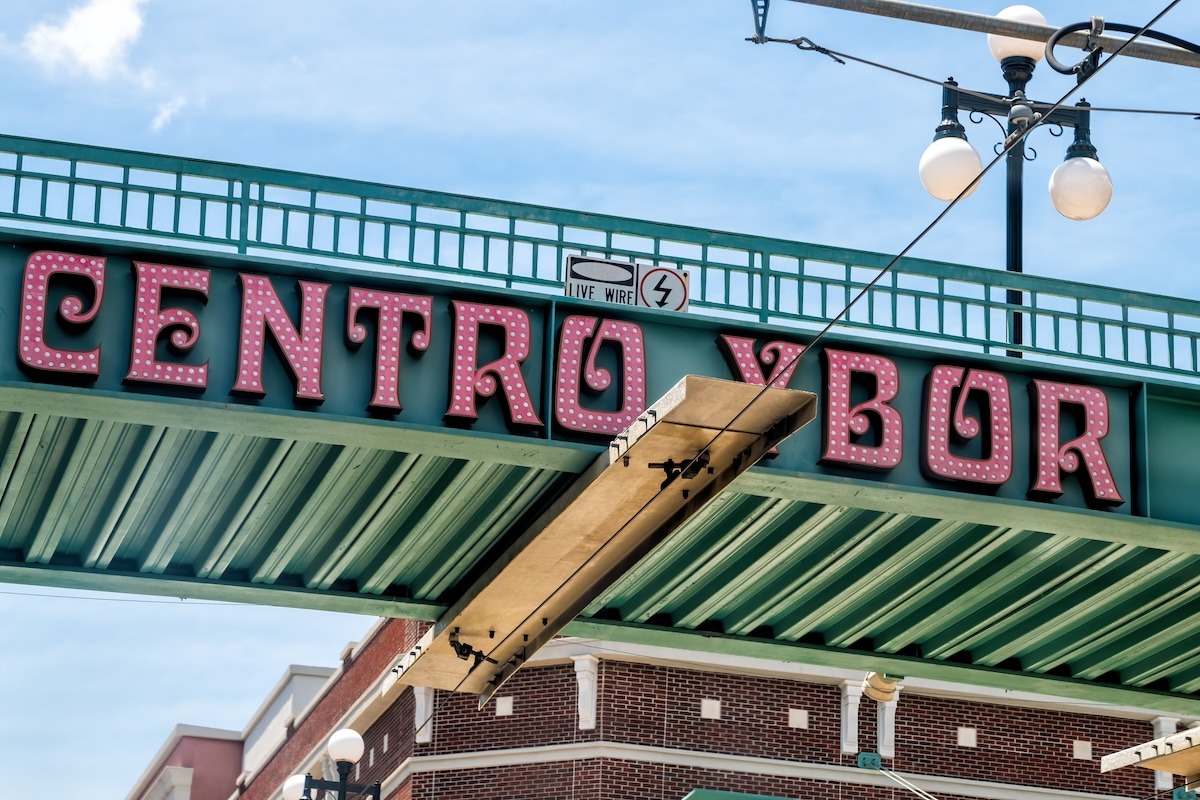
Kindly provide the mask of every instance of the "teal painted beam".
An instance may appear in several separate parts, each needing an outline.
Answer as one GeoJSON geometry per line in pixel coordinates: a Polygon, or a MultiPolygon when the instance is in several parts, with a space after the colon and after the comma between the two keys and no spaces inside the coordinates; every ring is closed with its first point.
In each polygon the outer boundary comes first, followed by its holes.
{"type": "Polygon", "coordinates": [[[43,565],[0,563],[0,583],[99,591],[258,605],[370,615],[435,622],[445,610],[445,606],[433,603],[343,592],[310,590],[304,588],[195,579],[173,576],[43,565]]]}
{"type": "Polygon", "coordinates": [[[992,526],[1026,530],[1163,550],[1181,554],[1200,555],[1200,526],[1158,521],[1085,509],[1056,507],[1050,504],[974,495],[907,485],[884,484],[834,476],[783,472],[757,466],[743,475],[729,489],[748,494],[807,502],[851,507],[930,518],[954,520],[992,526]]]}
{"type": "Polygon", "coordinates": [[[682,800],[786,800],[782,798],[771,796],[747,794],[706,789],[697,789],[688,793],[682,800]]]}

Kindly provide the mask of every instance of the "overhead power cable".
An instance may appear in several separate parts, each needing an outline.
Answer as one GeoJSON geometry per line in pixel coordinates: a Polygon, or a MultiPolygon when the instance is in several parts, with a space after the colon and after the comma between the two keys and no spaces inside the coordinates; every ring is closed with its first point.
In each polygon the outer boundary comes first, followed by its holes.
{"type": "MultiPolygon", "coordinates": [[[[935,25],[1036,41],[1045,41],[1057,31],[1049,25],[1041,25],[982,14],[896,0],[792,0],[802,3],[935,25]]],[[[1102,34],[1096,39],[1108,52],[1125,51],[1130,57],[1195,68],[1200,67],[1200,53],[1176,47],[1156,45],[1141,40],[1129,46],[1129,41],[1102,34]]],[[[1061,41],[1064,45],[1083,47],[1088,39],[1087,34],[1077,32],[1064,36],[1061,41]]],[[[1138,33],[1137,39],[1147,31],[1144,27],[1138,33]]],[[[757,0],[768,5],[770,0],[757,0]]],[[[756,18],[760,15],[756,7],[756,18]]]]}
{"type": "MultiPolygon", "coordinates": [[[[793,45],[798,49],[825,55],[841,64],[851,61],[919,81],[944,88],[953,88],[960,94],[993,101],[997,96],[956,85],[952,87],[949,83],[886,64],[821,46],[806,37],[799,37],[791,39],[764,37],[761,42],[793,45]]],[[[1091,106],[1088,110],[1096,112],[1125,113],[1176,116],[1187,116],[1200,119],[1200,111],[1141,109],[1091,106]]],[[[1041,111],[1050,107],[1050,103],[1026,102],[1034,111],[1041,111]]]]}
{"type": "MultiPolygon", "coordinates": [[[[1089,74],[1083,77],[1055,103],[1051,105],[1043,116],[1009,138],[1004,147],[981,171],[977,177],[952,200],[926,227],[851,298],[844,308],[825,325],[802,351],[779,369],[778,375],[789,375],[792,367],[799,364],[820,340],[904,257],[966,196],[981,179],[1032,131],[1044,123],[1046,119],[1123,51],[1138,39],[1141,33],[1148,29],[1178,4],[1181,0],[1173,0],[1149,22],[1127,40],[1089,74]]],[[[492,650],[482,655],[443,700],[434,707],[426,718],[417,725],[418,729],[431,723],[434,718],[450,701],[455,693],[465,684],[473,670],[496,656],[502,643],[498,643],[492,650]]],[[[712,435],[708,443],[697,450],[698,455],[690,458],[684,465],[684,469],[697,465],[700,454],[706,453],[719,436],[726,434],[732,426],[772,385],[768,381],[729,423],[712,435]]],[[[639,511],[643,510],[668,488],[664,484],[639,511]]],[[[561,581],[555,592],[564,589],[574,574],[561,581]]],[[[515,629],[519,629],[533,619],[536,614],[529,614],[515,629]]],[[[619,537],[615,535],[598,549],[597,555],[619,537]]]]}

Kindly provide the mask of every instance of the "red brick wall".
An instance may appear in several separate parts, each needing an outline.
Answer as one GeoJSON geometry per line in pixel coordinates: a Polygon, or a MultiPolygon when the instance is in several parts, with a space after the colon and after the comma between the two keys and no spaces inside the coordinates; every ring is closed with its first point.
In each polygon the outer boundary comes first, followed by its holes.
{"type": "MultiPolygon", "coordinates": [[[[840,754],[840,686],[741,676],[632,663],[601,661],[599,730],[605,740],[794,761],[854,765],[855,757],[840,754]],[[721,720],[700,719],[699,706],[702,697],[721,700],[721,720]],[[788,708],[808,709],[809,729],[788,728],[788,708]]],[[[1154,738],[1151,724],[1143,722],[1047,710],[939,699],[902,692],[896,714],[896,757],[889,765],[898,771],[1140,797],[1153,794],[1153,774],[1146,770],[1127,770],[1100,775],[1099,756],[1154,738]],[[978,748],[958,747],[957,728],[977,728],[978,748]],[[1091,741],[1094,761],[1072,758],[1075,739],[1091,741]]],[[[859,712],[859,750],[876,751],[877,703],[864,698],[859,712]]]]}
{"type": "Polygon", "coordinates": [[[412,756],[414,747],[414,697],[411,690],[402,689],[400,695],[387,711],[364,733],[365,750],[363,759],[359,763],[354,783],[369,784],[377,781],[382,782],[398,768],[402,762],[412,756]]]}
{"type": "Polygon", "coordinates": [[[902,694],[896,719],[897,743],[894,770],[905,772],[969,777],[974,779],[1140,797],[1154,794],[1153,773],[1143,769],[1125,769],[1102,775],[1099,770],[1100,756],[1154,738],[1151,723],[1033,708],[1023,708],[902,694]],[[958,727],[974,727],[977,732],[977,749],[956,746],[958,727]],[[1072,746],[1075,740],[1091,741],[1094,761],[1073,759],[1072,746]]]}
{"type": "Polygon", "coordinates": [[[417,745],[417,754],[422,755],[562,744],[580,741],[594,741],[599,738],[595,731],[579,731],[577,711],[577,685],[573,664],[522,669],[505,684],[497,697],[512,696],[514,715],[497,717],[495,699],[479,710],[476,696],[436,692],[433,743],[417,745]]]}
{"type": "MultiPolygon", "coordinates": [[[[595,767],[588,760],[544,764],[520,765],[483,769],[455,770],[421,773],[414,776],[412,782],[413,797],[417,800],[511,800],[516,797],[525,800],[560,800],[566,798],[585,800],[599,795],[584,792],[583,787],[598,785],[595,776],[581,785],[576,784],[577,777],[595,767]]],[[[608,800],[626,800],[620,795],[611,795],[608,800]]],[[[673,800],[682,800],[682,796],[673,800]]]]}
{"type": "Polygon", "coordinates": [[[178,762],[173,758],[168,763],[193,768],[192,800],[226,800],[232,792],[236,784],[236,779],[241,770],[243,749],[241,741],[219,741],[200,738],[182,737],[176,755],[178,762]]]}
{"type": "MultiPolygon", "coordinates": [[[[422,800],[510,800],[514,797],[530,800],[679,800],[695,788],[811,800],[910,800],[913,795],[898,786],[875,787],[797,778],[759,775],[721,770],[674,766],[610,759],[588,759],[578,761],[536,765],[519,765],[424,773],[413,776],[413,797],[422,800]]],[[[968,800],[939,793],[938,800],[968,800]]],[[[917,785],[921,784],[919,776],[909,776],[917,785]]]]}
{"type": "MultiPolygon", "coordinates": [[[[798,761],[840,763],[840,695],[838,686],[804,683],[789,680],[719,674],[619,661],[601,661],[598,732],[608,741],[798,761]],[[703,697],[721,700],[721,720],[700,719],[700,702],[703,697]],[[788,728],[788,708],[808,709],[810,727],[806,730],[788,728]]],[[[865,751],[874,748],[874,703],[862,703],[860,744],[865,751]]]]}
{"type": "MultiPolygon", "coordinates": [[[[173,766],[193,769],[191,791],[192,800],[226,800],[235,789],[237,776],[241,773],[243,746],[242,740],[219,740],[199,736],[183,735],[162,762],[162,768],[173,766]]],[[[138,798],[144,797],[162,774],[161,768],[144,784],[135,788],[142,790],[138,798]]]]}

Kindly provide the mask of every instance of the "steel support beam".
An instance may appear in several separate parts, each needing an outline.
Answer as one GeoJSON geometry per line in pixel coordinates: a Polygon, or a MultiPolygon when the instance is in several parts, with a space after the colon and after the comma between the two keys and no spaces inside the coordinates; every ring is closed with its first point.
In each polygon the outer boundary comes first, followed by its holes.
{"type": "Polygon", "coordinates": [[[482,574],[445,613],[395,669],[399,683],[480,694],[482,704],[538,650],[645,555],[770,450],[816,416],[816,396],[810,392],[773,388],[689,375],[635,421],[590,468],[503,553],[482,574]]]}
{"type": "MultiPolygon", "coordinates": [[[[876,15],[916,22],[1045,42],[1058,28],[1054,26],[1031,24],[1002,19],[984,14],[949,9],[897,0],[791,0],[805,4],[876,15]]],[[[1200,69],[1200,55],[1177,48],[1138,41],[1128,45],[1121,55],[1200,69]]],[[[1103,35],[1097,38],[1106,53],[1112,53],[1125,42],[1122,38],[1103,35]]],[[[1064,36],[1060,43],[1068,46],[1081,48],[1088,37],[1083,32],[1064,36]]]]}

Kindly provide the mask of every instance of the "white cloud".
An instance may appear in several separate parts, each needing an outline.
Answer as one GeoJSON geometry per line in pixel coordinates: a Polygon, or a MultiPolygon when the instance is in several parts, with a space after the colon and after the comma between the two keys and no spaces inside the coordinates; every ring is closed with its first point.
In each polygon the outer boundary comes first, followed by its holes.
{"type": "Polygon", "coordinates": [[[186,106],[187,102],[185,98],[177,95],[177,96],[168,101],[161,104],[151,124],[151,130],[156,133],[162,130],[180,110],[186,106]]]}
{"type": "Polygon", "coordinates": [[[41,22],[30,29],[22,41],[23,50],[35,61],[50,71],[65,70],[103,81],[115,77],[132,77],[145,83],[147,76],[135,74],[126,61],[129,48],[137,41],[143,26],[143,18],[139,6],[146,0],[88,0],[69,11],[64,19],[58,22],[41,22]]]}

